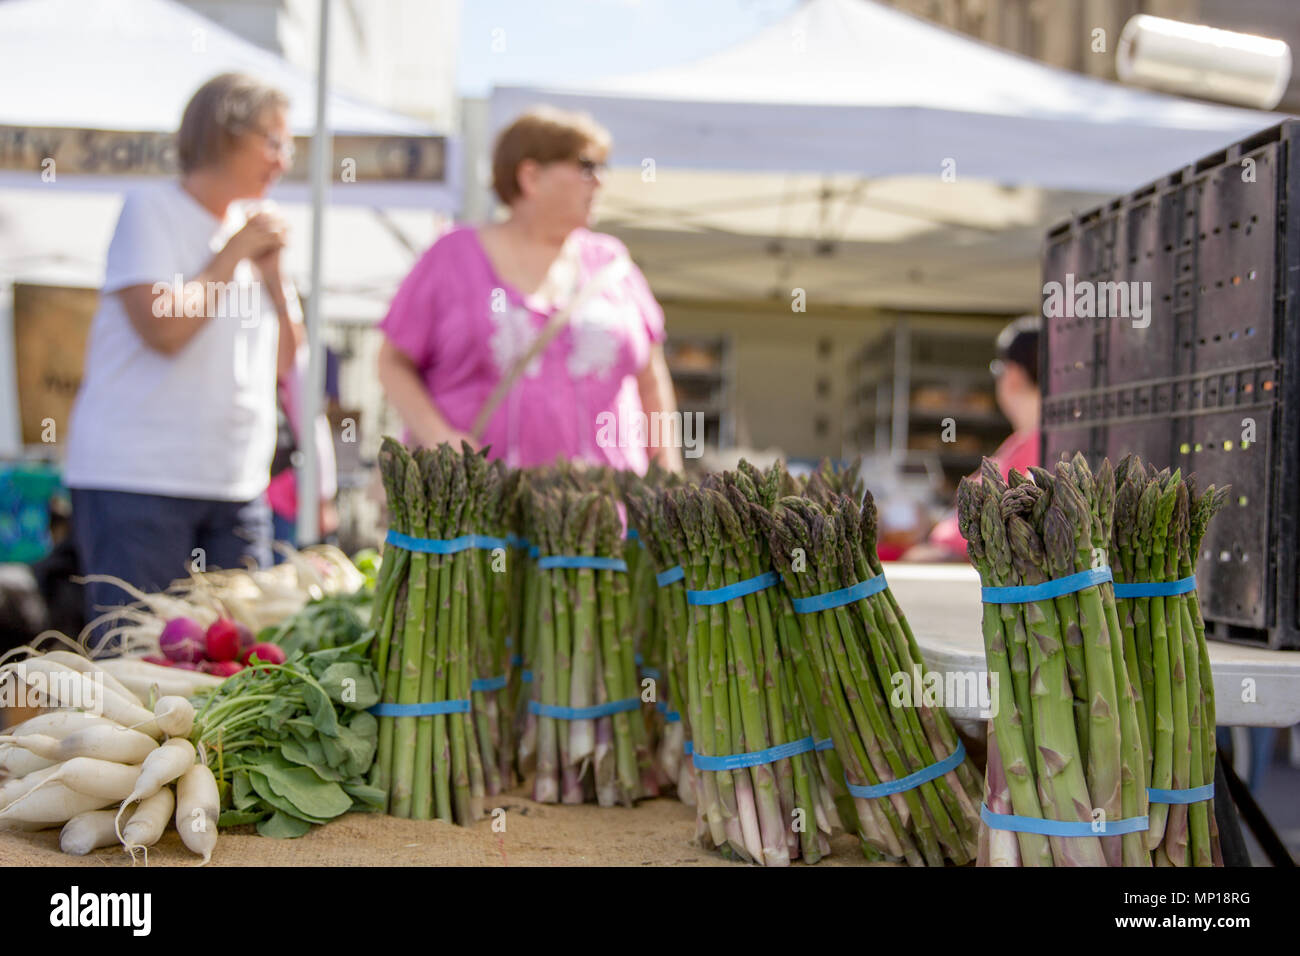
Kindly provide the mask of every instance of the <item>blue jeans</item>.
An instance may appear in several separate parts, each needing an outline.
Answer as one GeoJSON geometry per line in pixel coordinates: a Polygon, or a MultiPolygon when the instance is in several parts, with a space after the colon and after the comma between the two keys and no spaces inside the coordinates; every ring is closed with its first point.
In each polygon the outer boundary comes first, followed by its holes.
{"type": "MultiPolygon", "coordinates": [[[[73,531],[82,574],[104,574],[120,578],[148,593],[163,591],[174,579],[187,577],[196,558],[195,549],[201,549],[203,570],[246,567],[248,557],[259,567],[270,566],[271,510],[264,497],[242,502],[176,497],[151,494],[71,488],[73,531]]],[[[100,615],[102,608],[131,603],[131,595],[114,584],[96,582],[85,585],[87,622],[100,615]]]]}

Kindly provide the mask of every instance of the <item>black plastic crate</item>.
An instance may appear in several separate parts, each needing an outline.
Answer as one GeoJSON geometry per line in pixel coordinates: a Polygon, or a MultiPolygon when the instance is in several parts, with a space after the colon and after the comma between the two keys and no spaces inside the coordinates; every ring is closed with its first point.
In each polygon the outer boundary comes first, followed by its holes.
{"type": "Polygon", "coordinates": [[[1087,318],[1048,315],[1046,291],[1042,342],[1043,448],[1047,463],[1080,450],[1093,462],[1134,452],[1147,461],[1197,474],[1201,485],[1231,483],[1232,496],[1207,533],[1196,572],[1208,633],[1217,639],[1300,649],[1300,586],[1296,557],[1300,480],[1300,121],[1287,121],[1049,230],[1044,255],[1043,282],[1119,282],[1150,282],[1149,326],[1136,328],[1131,301],[1128,315],[1087,318]]]}

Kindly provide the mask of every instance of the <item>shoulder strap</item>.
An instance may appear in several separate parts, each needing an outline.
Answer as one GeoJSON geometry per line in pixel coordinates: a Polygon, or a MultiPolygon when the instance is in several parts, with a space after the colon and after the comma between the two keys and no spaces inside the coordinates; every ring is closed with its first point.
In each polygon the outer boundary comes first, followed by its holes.
{"type": "Polygon", "coordinates": [[[480,441],[490,419],[531,362],[542,353],[563,329],[574,312],[591,297],[623,277],[631,266],[630,259],[620,254],[590,278],[569,303],[552,314],[539,334],[498,383],[476,416],[470,433],[475,442],[480,441]]]}

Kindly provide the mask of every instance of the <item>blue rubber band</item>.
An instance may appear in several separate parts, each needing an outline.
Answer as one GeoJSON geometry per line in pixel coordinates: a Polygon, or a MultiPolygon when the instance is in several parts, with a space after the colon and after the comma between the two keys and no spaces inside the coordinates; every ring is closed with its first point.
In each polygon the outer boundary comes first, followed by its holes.
{"type": "Polygon", "coordinates": [[[696,768],[703,771],[719,772],[742,769],[766,764],[814,750],[817,745],[813,737],[809,736],[798,740],[757,751],[723,756],[708,756],[697,753],[693,754],[693,761],[696,768]]]}
{"type": "Polygon", "coordinates": [[[624,539],[630,541],[635,541],[640,539],[639,532],[634,528],[628,528],[627,532],[624,539]]]}
{"type": "Polygon", "coordinates": [[[1215,788],[1214,782],[1199,787],[1175,790],[1155,788],[1147,788],[1149,802],[1161,804],[1189,804],[1213,799],[1215,788]]]}
{"type": "Polygon", "coordinates": [[[1089,587],[1113,580],[1111,570],[1108,565],[1079,572],[1060,578],[1033,585],[994,587],[981,587],[982,602],[992,604],[1013,604],[1028,603],[1057,597],[1083,590],[1089,587]]]}
{"type": "Polygon", "coordinates": [[[512,655],[511,662],[511,667],[519,667],[522,665],[523,661],[522,655],[516,654],[512,655]]]}
{"type": "Polygon", "coordinates": [[[500,690],[507,686],[507,676],[496,676],[494,677],[475,679],[471,681],[471,691],[478,692],[488,692],[500,690]]]}
{"type": "Polygon", "coordinates": [[[539,716],[565,720],[577,720],[594,719],[628,711],[639,709],[641,702],[639,698],[629,698],[598,705],[580,708],[549,705],[530,700],[528,704],[529,712],[539,716]]]}
{"type": "Polygon", "coordinates": [[[523,670],[521,674],[521,683],[533,683],[533,673],[529,670],[523,670]]]}
{"type": "Polygon", "coordinates": [[[605,570],[627,572],[627,563],[623,559],[607,557],[583,556],[550,555],[538,559],[538,569],[554,569],[567,568],[605,570]]]}
{"type": "Polygon", "coordinates": [[[520,548],[530,548],[530,543],[527,538],[511,533],[506,535],[506,541],[510,546],[520,548]]]}
{"type": "Polygon", "coordinates": [[[834,748],[834,744],[832,738],[826,738],[816,742],[814,750],[821,751],[830,750],[834,748]]]}
{"type": "Polygon", "coordinates": [[[528,547],[528,555],[530,558],[537,559],[540,555],[540,550],[538,546],[529,544],[528,547]]]}
{"type": "Polygon", "coordinates": [[[729,600],[755,593],[777,584],[781,577],[774,571],[768,571],[756,576],[717,589],[696,591],[687,590],[687,602],[692,605],[703,606],[722,604],[729,600]]]}
{"type": "Polygon", "coordinates": [[[1114,594],[1117,598],[1133,598],[1180,595],[1194,591],[1197,587],[1195,574],[1170,582],[1147,582],[1125,583],[1116,582],[1113,586],[1114,594]]]}
{"type": "Polygon", "coordinates": [[[471,712],[471,702],[462,698],[435,702],[412,704],[380,703],[369,708],[367,712],[380,717],[416,717],[471,712]]]}
{"type": "Polygon", "coordinates": [[[683,751],[685,755],[689,756],[693,755],[693,742],[690,740],[685,740],[683,746],[683,751]]]}
{"type": "Polygon", "coordinates": [[[684,570],[680,565],[676,565],[662,572],[656,573],[656,580],[659,587],[664,587],[676,582],[684,579],[684,570]]]}
{"type": "Polygon", "coordinates": [[[964,744],[959,740],[956,748],[953,753],[939,761],[896,780],[887,781],[874,785],[857,785],[846,782],[850,795],[861,798],[877,798],[907,791],[916,788],[953,770],[961,764],[966,755],[964,744]]]}
{"type": "Polygon", "coordinates": [[[656,710],[664,716],[667,723],[678,722],[682,719],[679,712],[668,708],[667,702],[659,700],[656,704],[656,710]]]}
{"type": "Polygon", "coordinates": [[[662,681],[662,673],[658,668],[650,667],[641,667],[641,675],[652,679],[656,681],[662,681]]]}
{"type": "Polygon", "coordinates": [[[1091,837],[1112,836],[1149,830],[1149,818],[1145,816],[1129,818],[1102,824],[1096,830],[1092,822],[1069,822],[1026,817],[1010,814],[998,814],[991,811],[982,802],[980,810],[981,819],[991,828],[1006,831],[1032,833],[1052,837],[1091,837]]]}
{"type": "Polygon", "coordinates": [[[418,538],[389,529],[386,538],[386,542],[413,552],[446,555],[470,549],[490,550],[507,547],[507,541],[502,538],[474,534],[461,536],[450,539],[440,539],[418,538]]]}
{"type": "Polygon", "coordinates": [[[639,668],[643,663],[643,658],[642,654],[638,652],[634,654],[634,662],[639,668]]]}
{"type": "Polygon", "coordinates": [[[852,603],[885,590],[888,585],[883,573],[845,588],[809,597],[792,599],[793,608],[796,613],[805,614],[830,609],[852,603]]]}

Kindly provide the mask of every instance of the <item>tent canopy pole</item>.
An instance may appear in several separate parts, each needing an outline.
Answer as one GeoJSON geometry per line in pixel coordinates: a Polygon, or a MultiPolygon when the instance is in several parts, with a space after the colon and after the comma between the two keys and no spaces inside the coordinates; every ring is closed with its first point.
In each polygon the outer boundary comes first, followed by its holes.
{"type": "Polygon", "coordinates": [[[327,116],[329,18],[330,0],[319,0],[318,56],[316,84],[316,125],[312,145],[310,169],[312,208],[310,291],[306,313],[306,329],[308,345],[307,373],[302,384],[300,433],[297,439],[303,458],[298,473],[297,539],[300,547],[319,542],[319,465],[315,443],[315,423],[323,403],[324,379],[324,361],[321,321],[323,290],[322,260],[323,254],[323,224],[329,180],[330,144],[327,116]]]}

